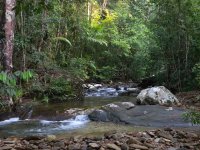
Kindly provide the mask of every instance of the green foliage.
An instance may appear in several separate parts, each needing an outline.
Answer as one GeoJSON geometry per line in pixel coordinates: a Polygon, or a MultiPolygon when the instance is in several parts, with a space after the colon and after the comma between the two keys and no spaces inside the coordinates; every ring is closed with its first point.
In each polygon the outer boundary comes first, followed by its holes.
{"type": "Polygon", "coordinates": [[[89,73],[91,76],[94,72],[95,74],[96,68],[95,63],[92,61],[82,58],[74,58],[70,60],[69,66],[70,70],[77,78],[82,79],[84,80],[89,79],[89,73]]]}
{"type": "Polygon", "coordinates": [[[18,71],[14,72],[13,74],[9,74],[5,72],[1,72],[0,75],[0,87],[1,85],[0,91],[1,99],[4,99],[11,98],[16,101],[20,99],[18,98],[21,98],[24,93],[23,93],[24,91],[22,87],[22,82],[28,82],[32,77],[33,79],[33,72],[29,70],[27,71],[22,71],[24,72],[18,71]]]}
{"type": "Polygon", "coordinates": [[[72,86],[70,82],[63,78],[58,78],[54,79],[51,79],[50,84],[49,82],[49,86],[45,92],[47,96],[48,95],[49,98],[55,100],[55,99],[63,101],[64,100],[66,100],[70,98],[70,96],[73,96],[72,86]]]}
{"type": "Polygon", "coordinates": [[[190,111],[184,114],[183,117],[187,120],[191,121],[193,125],[194,124],[200,124],[200,112],[194,110],[190,110],[190,111]]]}
{"type": "Polygon", "coordinates": [[[49,103],[49,97],[48,96],[44,96],[44,97],[41,102],[44,103],[49,103]]]}
{"type": "Polygon", "coordinates": [[[195,78],[200,88],[200,63],[199,63],[197,64],[193,67],[193,73],[197,76],[195,78]]]}
{"type": "MultiPolygon", "coordinates": [[[[76,78],[80,81],[96,79],[103,80],[129,80],[131,79],[137,81],[148,76],[155,75],[160,83],[172,87],[180,89],[189,89],[184,86],[189,86],[193,88],[196,81],[200,84],[199,62],[200,38],[199,34],[200,18],[200,9],[198,0],[139,0],[135,1],[131,0],[109,0],[103,11],[101,1],[93,0],[87,1],[83,0],[77,1],[68,0],[58,1],[54,0],[50,1],[46,1],[40,0],[36,1],[32,0],[22,1],[18,0],[16,10],[17,14],[16,18],[15,49],[13,57],[14,61],[14,66],[16,70],[29,68],[38,71],[42,72],[31,88],[40,99],[51,98],[59,93],[67,92],[67,95],[71,95],[71,91],[75,90],[72,85],[75,80],[62,84],[57,81],[58,79],[54,82],[49,72],[56,69],[64,71],[72,75],[68,78],[76,78]],[[61,87],[65,87],[66,91],[62,91],[61,87]],[[194,73],[196,76],[195,81],[194,79],[194,73]]],[[[24,81],[28,74],[17,78],[24,81]]]]}
{"type": "Polygon", "coordinates": [[[96,74],[95,78],[99,79],[101,81],[108,81],[114,79],[114,78],[116,75],[117,71],[115,67],[107,66],[103,66],[102,68],[98,69],[96,74]]]}
{"type": "Polygon", "coordinates": [[[33,96],[36,100],[40,100],[40,101],[45,103],[63,101],[69,100],[73,99],[76,95],[76,89],[74,89],[72,81],[70,80],[66,77],[62,75],[57,76],[59,77],[54,77],[50,75],[46,75],[42,80],[45,80],[45,83],[37,78],[29,90],[29,95],[33,96]]]}
{"type": "Polygon", "coordinates": [[[57,38],[53,38],[53,40],[56,40],[65,42],[71,46],[72,46],[71,42],[67,39],[63,37],[55,37],[57,38]]]}

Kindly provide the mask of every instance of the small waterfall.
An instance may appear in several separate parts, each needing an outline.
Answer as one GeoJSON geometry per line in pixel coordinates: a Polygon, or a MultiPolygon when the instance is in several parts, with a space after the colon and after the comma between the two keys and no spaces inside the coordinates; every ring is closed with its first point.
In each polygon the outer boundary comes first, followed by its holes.
{"type": "Polygon", "coordinates": [[[77,115],[76,117],[71,119],[60,121],[55,121],[41,120],[40,123],[44,126],[48,126],[48,128],[51,128],[53,130],[67,130],[79,128],[81,127],[90,121],[87,115],[77,115]]]}
{"type": "Polygon", "coordinates": [[[17,116],[16,118],[12,118],[2,121],[0,121],[0,125],[2,126],[3,125],[11,124],[12,123],[20,121],[19,120],[19,118],[17,116]]]}

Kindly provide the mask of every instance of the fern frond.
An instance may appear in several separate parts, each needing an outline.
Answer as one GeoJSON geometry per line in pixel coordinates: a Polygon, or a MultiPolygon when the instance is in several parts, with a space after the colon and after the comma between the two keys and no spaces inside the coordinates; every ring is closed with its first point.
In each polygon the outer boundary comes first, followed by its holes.
{"type": "Polygon", "coordinates": [[[67,43],[71,46],[73,45],[71,43],[67,38],[63,37],[56,37],[52,39],[55,40],[62,41],[67,43]]]}
{"type": "Polygon", "coordinates": [[[87,40],[94,43],[102,45],[108,46],[108,44],[106,40],[102,39],[95,38],[89,37],[88,36],[87,40]]]}

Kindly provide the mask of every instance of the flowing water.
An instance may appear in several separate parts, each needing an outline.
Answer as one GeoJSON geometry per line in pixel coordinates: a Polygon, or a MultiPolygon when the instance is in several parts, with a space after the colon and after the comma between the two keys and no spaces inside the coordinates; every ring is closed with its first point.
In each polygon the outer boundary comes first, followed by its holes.
{"type": "Polygon", "coordinates": [[[120,131],[141,130],[145,130],[141,127],[136,127],[124,125],[118,125],[111,123],[102,123],[92,122],[88,119],[87,115],[79,115],[74,118],[67,119],[61,120],[61,116],[56,114],[62,114],[66,110],[72,108],[97,108],[103,105],[115,102],[131,101],[133,102],[137,101],[135,97],[123,97],[111,96],[105,95],[107,96],[88,96],[82,101],[72,101],[64,103],[44,104],[40,104],[36,103],[33,107],[33,113],[31,119],[27,120],[19,120],[18,116],[17,118],[9,118],[3,121],[0,121],[0,137],[17,136],[22,137],[20,136],[37,135],[46,135],[53,134],[58,135],[63,137],[67,137],[79,135],[100,135],[108,131],[120,131]]]}
{"type": "Polygon", "coordinates": [[[98,136],[96,135],[101,135],[107,132],[118,131],[138,131],[155,128],[156,127],[135,126],[110,123],[92,122],[89,120],[87,115],[77,115],[76,117],[68,119],[64,119],[57,114],[62,114],[66,110],[72,108],[97,108],[104,105],[115,102],[125,102],[129,101],[135,103],[136,101],[136,97],[124,97],[117,96],[116,91],[110,88],[106,89],[104,88],[96,92],[90,93],[87,94],[84,101],[73,101],[65,103],[47,104],[40,104],[36,103],[33,107],[33,113],[31,119],[27,120],[19,120],[19,118],[9,118],[5,120],[0,122],[0,137],[16,136],[21,137],[21,136],[36,135],[46,135],[53,134],[59,137],[67,137],[79,135],[93,135],[98,136]]]}

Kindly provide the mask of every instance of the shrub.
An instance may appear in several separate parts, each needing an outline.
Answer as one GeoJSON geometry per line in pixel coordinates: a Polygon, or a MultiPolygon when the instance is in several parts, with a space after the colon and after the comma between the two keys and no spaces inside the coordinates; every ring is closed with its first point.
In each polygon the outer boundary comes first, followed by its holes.
{"type": "Polygon", "coordinates": [[[9,74],[5,72],[1,72],[0,75],[0,98],[2,101],[3,103],[3,100],[9,100],[9,105],[12,105],[14,100],[14,102],[18,102],[24,94],[25,90],[23,87],[24,82],[27,83],[33,76],[33,71],[32,73],[29,69],[28,71],[17,71],[11,74],[9,74]]]}
{"type": "Polygon", "coordinates": [[[200,87],[200,63],[196,64],[193,68],[193,73],[194,73],[196,77],[195,78],[199,87],[200,87]]]}
{"type": "Polygon", "coordinates": [[[191,121],[193,125],[194,124],[200,124],[200,112],[193,110],[191,110],[189,111],[183,115],[184,119],[187,120],[191,121]]]}

